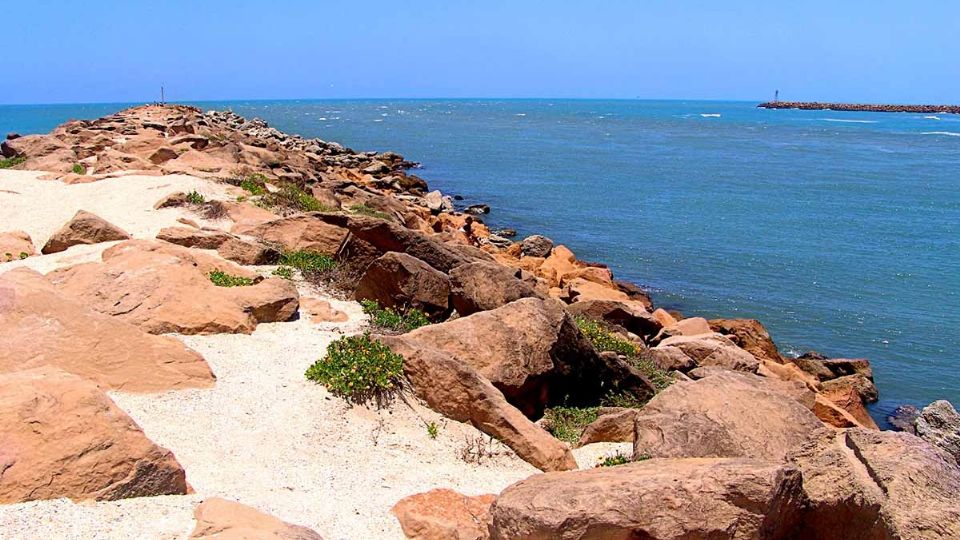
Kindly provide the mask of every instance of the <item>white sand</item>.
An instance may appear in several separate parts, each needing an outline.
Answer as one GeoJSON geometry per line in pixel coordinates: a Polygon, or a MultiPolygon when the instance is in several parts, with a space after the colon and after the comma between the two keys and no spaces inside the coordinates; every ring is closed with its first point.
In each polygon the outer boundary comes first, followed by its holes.
{"type": "MultiPolygon", "coordinates": [[[[214,388],[149,395],[111,394],[155,442],[174,451],[197,495],[143,498],[112,502],[37,501],[15,505],[0,505],[0,537],[21,539],[94,538],[185,538],[193,527],[192,510],[202,498],[216,495],[240,501],[289,521],[313,528],[326,538],[403,538],[399,526],[388,510],[402,497],[437,487],[448,487],[467,494],[494,493],[538,471],[498,443],[499,455],[481,464],[465,463],[458,455],[466,440],[483,436],[471,426],[450,421],[409,399],[409,405],[399,400],[386,410],[350,406],[304,378],[305,369],[324,354],[327,344],[344,333],[361,332],[365,320],[357,303],[329,300],[334,307],[351,315],[347,323],[312,324],[307,318],[285,323],[261,324],[252,335],[182,336],[183,340],[207,359],[218,379],[214,388]],[[435,441],[427,434],[426,422],[442,426],[435,441]]],[[[0,230],[25,229],[39,246],[80,208],[96,213],[139,238],[153,238],[160,228],[174,224],[182,209],[152,210],[154,202],[170,192],[196,190],[212,199],[223,195],[224,186],[187,176],[127,177],[74,186],[35,179],[37,173],[0,170],[0,230]]],[[[63,253],[0,264],[0,272],[25,264],[44,272],[67,264],[98,259],[102,246],[76,246],[63,253]]],[[[576,451],[581,466],[593,467],[598,456],[630,445],[593,445],[576,451]]],[[[303,288],[303,295],[322,296],[318,291],[303,288]]]]}

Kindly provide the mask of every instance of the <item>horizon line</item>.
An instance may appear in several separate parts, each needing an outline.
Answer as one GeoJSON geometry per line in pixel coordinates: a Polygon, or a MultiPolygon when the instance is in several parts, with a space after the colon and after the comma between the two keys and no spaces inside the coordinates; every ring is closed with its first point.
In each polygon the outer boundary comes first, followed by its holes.
{"type": "MultiPolygon", "coordinates": [[[[540,101],[548,100],[569,101],[678,101],[742,103],[761,103],[765,100],[739,99],[661,98],[595,97],[445,97],[349,97],[273,98],[232,98],[210,99],[188,99],[166,100],[164,104],[181,105],[187,105],[197,103],[248,102],[287,102],[310,101],[425,101],[429,100],[442,101],[540,101]]],[[[28,103],[24,102],[0,103],[0,107],[17,106],[55,106],[78,105],[124,105],[159,104],[158,100],[150,101],[109,101],[28,103]]]]}

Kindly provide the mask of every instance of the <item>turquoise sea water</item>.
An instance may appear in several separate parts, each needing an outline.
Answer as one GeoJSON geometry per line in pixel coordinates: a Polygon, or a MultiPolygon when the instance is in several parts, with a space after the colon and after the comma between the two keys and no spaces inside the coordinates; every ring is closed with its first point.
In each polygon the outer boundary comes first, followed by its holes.
{"type": "MultiPolygon", "coordinates": [[[[542,233],[572,248],[583,259],[607,262],[618,276],[651,288],[655,301],[690,315],[758,318],[764,322],[783,352],[815,349],[830,356],[867,357],[873,362],[882,402],[872,409],[876,417],[900,403],[924,404],[942,398],[960,402],[960,116],[759,110],[752,103],[661,101],[498,100],[363,100],[199,103],[204,108],[229,108],[248,117],[259,116],[281,130],[340,142],[355,149],[395,150],[425,165],[418,173],[443,192],[464,195],[466,203],[489,203],[493,208],[489,223],[518,229],[521,234],[542,233]]],[[[0,106],[0,132],[42,133],[69,118],[92,118],[118,110],[121,105],[60,105],[52,106],[0,106]]]]}

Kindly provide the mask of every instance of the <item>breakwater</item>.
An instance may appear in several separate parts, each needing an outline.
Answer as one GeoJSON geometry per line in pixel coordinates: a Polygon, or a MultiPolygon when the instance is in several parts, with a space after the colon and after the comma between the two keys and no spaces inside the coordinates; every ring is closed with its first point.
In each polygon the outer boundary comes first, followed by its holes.
{"type": "Polygon", "coordinates": [[[779,109],[822,110],[866,112],[898,112],[935,114],[960,114],[960,106],[956,105],[895,105],[873,104],[834,103],[814,102],[799,102],[778,101],[759,103],[758,108],[779,109]]]}

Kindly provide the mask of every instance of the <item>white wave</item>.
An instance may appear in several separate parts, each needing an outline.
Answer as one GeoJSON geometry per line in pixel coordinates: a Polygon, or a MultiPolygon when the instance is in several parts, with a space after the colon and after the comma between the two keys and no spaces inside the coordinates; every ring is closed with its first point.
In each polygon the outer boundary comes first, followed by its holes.
{"type": "Polygon", "coordinates": [[[382,119],[374,119],[373,122],[381,122],[385,121],[381,118],[382,119]]]}
{"type": "Polygon", "coordinates": [[[526,113],[518,113],[514,115],[520,117],[525,117],[526,115],[526,113]]]}
{"type": "Polygon", "coordinates": [[[700,116],[706,118],[717,118],[721,117],[721,114],[717,113],[701,113],[700,116]]]}
{"type": "Polygon", "coordinates": [[[849,123],[873,124],[877,123],[877,121],[871,120],[863,120],[841,119],[832,119],[828,118],[823,120],[828,122],[849,123]]]}
{"type": "Polygon", "coordinates": [[[389,113],[381,113],[381,116],[384,117],[390,116],[389,115],[389,113]]]}
{"type": "Polygon", "coordinates": [[[937,116],[933,115],[927,115],[929,116],[924,116],[925,119],[939,120],[941,119],[937,116]]]}
{"type": "Polygon", "coordinates": [[[934,131],[932,132],[923,132],[922,135],[938,135],[943,136],[960,137],[960,133],[955,132],[943,131],[934,131]]]}
{"type": "Polygon", "coordinates": [[[325,117],[318,117],[318,120],[323,121],[327,120],[327,118],[325,117]]]}

